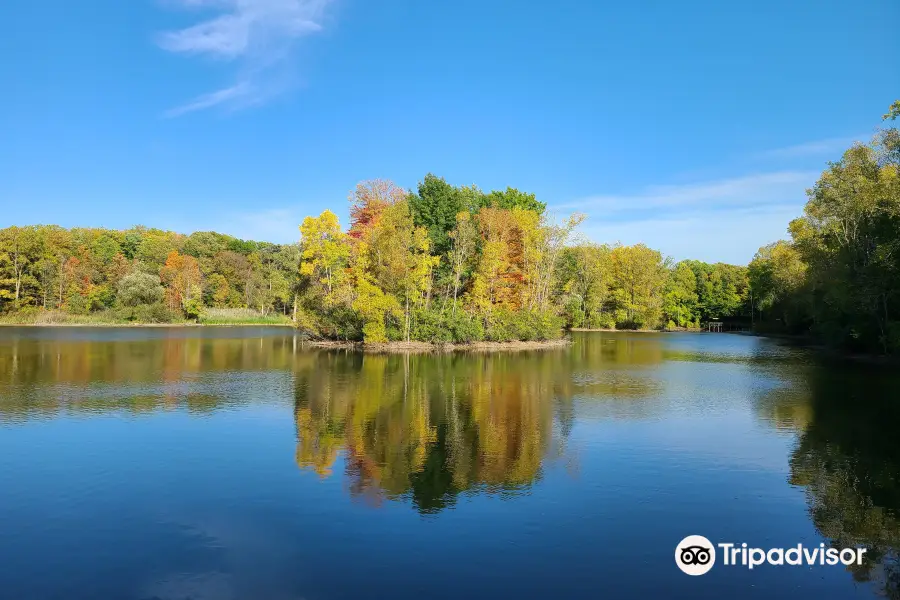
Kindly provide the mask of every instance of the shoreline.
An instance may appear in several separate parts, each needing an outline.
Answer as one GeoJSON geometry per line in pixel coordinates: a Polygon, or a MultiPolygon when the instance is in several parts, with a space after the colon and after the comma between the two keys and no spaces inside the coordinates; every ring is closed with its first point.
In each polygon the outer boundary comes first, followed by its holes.
{"type": "Polygon", "coordinates": [[[894,355],[854,352],[845,350],[824,344],[812,336],[805,334],[769,333],[755,332],[730,332],[734,334],[752,337],[758,337],[770,339],[793,347],[809,350],[828,360],[845,361],[859,364],[879,366],[895,366],[900,365],[900,356],[894,355]]]}
{"type": "Polygon", "coordinates": [[[701,329],[675,329],[671,330],[663,329],[625,329],[603,328],[572,328],[568,331],[577,332],[594,332],[617,333],[679,333],[700,332],[704,331],[701,329]]]}
{"type": "MultiPolygon", "coordinates": [[[[329,350],[346,350],[370,353],[441,353],[464,352],[508,352],[559,349],[569,347],[572,343],[571,339],[564,337],[556,340],[492,342],[454,343],[446,342],[398,341],[378,343],[367,343],[359,341],[318,340],[304,339],[302,345],[309,348],[329,350]]],[[[225,327],[261,327],[265,328],[272,327],[291,329],[302,335],[291,323],[242,323],[212,324],[187,322],[185,323],[27,323],[23,324],[9,323],[0,323],[0,330],[5,327],[49,328],[98,328],[111,329],[115,328],[142,329],[225,327]]]]}
{"type": "Polygon", "coordinates": [[[183,323],[0,323],[0,328],[5,327],[63,328],[68,327],[124,328],[174,328],[197,327],[277,327],[294,328],[293,324],[289,323],[206,323],[187,322],[183,323]]]}
{"type": "Polygon", "coordinates": [[[350,350],[371,353],[432,353],[471,352],[522,351],[557,349],[565,348],[571,345],[572,341],[566,337],[558,340],[494,342],[451,343],[436,342],[404,341],[369,343],[349,341],[317,340],[306,340],[303,344],[309,347],[330,350],[350,350]]]}

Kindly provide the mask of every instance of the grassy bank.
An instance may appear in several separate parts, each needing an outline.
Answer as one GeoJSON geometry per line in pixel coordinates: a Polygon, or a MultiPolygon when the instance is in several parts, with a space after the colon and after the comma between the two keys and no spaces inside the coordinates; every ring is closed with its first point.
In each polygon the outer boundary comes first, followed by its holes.
{"type": "Polygon", "coordinates": [[[172,319],[161,321],[145,321],[125,318],[115,310],[100,311],[85,315],[73,314],[57,310],[43,310],[0,315],[0,326],[137,326],[150,327],[216,325],[238,326],[243,325],[294,326],[290,318],[279,314],[266,315],[249,309],[209,309],[200,314],[199,320],[172,319]]]}
{"type": "Polygon", "coordinates": [[[203,325],[271,325],[292,326],[293,324],[290,318],[281,314],[275,313],[264,315],[260,312],[249,309],[227,309],[211,308],[205,310],[200,314],[199,323],[203,325]]]}

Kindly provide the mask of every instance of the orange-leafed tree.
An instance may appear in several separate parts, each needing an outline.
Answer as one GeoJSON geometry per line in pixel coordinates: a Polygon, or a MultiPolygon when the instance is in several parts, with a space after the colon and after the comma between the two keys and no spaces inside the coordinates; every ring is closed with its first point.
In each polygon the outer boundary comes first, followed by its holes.
{"type": "Polygon", "coordinates": [[[520,308],[523,285],[523,267],[524,259],[523,232],[512,211],[504,209],[484,208],[476,216],[482,240],[482,253],[475,272],[472,288],[469,295],[470,302],[480,310],[488,312],[493,305],[500,305],[513,310],[520,308]]]}
{"type": "Polygon", "coordinates": [[[375,179],[359,183],[350,197],[350,220],[351,226],[348,234],[351,238],[359,240],[364,238],[378,222],[382,214],[386,208],[406,198],[407,193],[390,180],[375,179]]]}
{"type": "Polygon", "coordinates": [[[172,250],[167,257],[164,265],[160,270],[160,277],[166,287],[166,300],[169,308],[178,310],[186,307],[191,300],[199,300],[202,295],[202,276],[197,260],[191,256],[181,254],[176,250],[172,250]]]}

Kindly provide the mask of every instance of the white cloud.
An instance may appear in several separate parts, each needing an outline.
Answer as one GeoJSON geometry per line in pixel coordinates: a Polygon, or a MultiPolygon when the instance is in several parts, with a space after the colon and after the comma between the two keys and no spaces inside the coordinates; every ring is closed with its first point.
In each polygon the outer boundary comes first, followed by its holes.
{"type": "Polygon", "coordinates": [[[653,209],[680,210],[699,207],[716,208],[731,208],[790,202],[803,197],[805,188],[813,183],[818,173],[807,171],[784,171],[756,174],[727,179],[677,185],[651,186],[635,194],[611,195],[598,195],[554,206],[553,209],[575,209],[586,210],[595,209],[614,212],[653,209]]]}
{"type": "Polygon", "coordinates": [[[837,160],[850,147],[856,142],[865,140],[870,136],[864,135],[858,135],[850,137],[838,137],[808,142],[770,150],[757,154],[756,158],[769,159],[787,159],[824,156],[831,155],[832,160],[837,160]]]}
{"type": "Polygon", "coordinates": [[[599,195],[550,207],[551,213],[559,214],[576,210],[587,214],[587,220],[580,229],[581,233],[596,242],[633,244],[644,243],[678,260],[688,258],[746,264],[760,246],[785,237],[788,222],[801,214],[806,199],[805,190],[814,183],[820,173],[813,171],[782,171],[676,185],[651,186],[631,194],[599,195]]]}
{"type": "Polygon", "coordinates": [[[734,264],[748,264],[759,247],[777,240],[788,238],[787,227],[791,219],[802,215],[802,200],[797,206],[771,206],[758,209],[742,209],[714,215],[695,214],[669,219],[647,219],[616,223],[604,223],[601,217],[590,217],[581,228],[581,233],[589,239],[601,243],[645,244],[676,260],[691,258],[712,262],[724,262],[734,264]]]}
{"type": "Polygon", "coordinates": [[[187,113],[212,107],[225,103],[238,103],[242,98],[246,100],[252,97],[253,93],[253,89],[248,82],[243,82],[231,87],[207,94],[202,95],[187,104],[166,111],[165,116],[170,117],[176,117],[187,113]]]}
{"type": "Polygon", "coordinates": [[[240,108],[263,102],[279,91],[271,82],[280,78],[275,74],[288,63],[296,43],[300,39],[320,30],[326,9],[334,0],[169,0],[178,7],[214,10],[219,14],[192,26],[160,34],[157,41],[161,48],[174,53],[205,56],[233,64],[237,72],[235,83],[222,89],[201,95],[182,106],[167,111],[167,117],[218,106],[240,108]]]}

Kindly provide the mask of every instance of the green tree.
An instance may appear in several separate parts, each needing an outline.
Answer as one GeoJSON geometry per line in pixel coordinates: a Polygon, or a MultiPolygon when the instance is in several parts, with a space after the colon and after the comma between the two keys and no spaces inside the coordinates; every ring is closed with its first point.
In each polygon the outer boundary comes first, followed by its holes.
{"type": "Polygon", "coordinates": [[[619,313],[617,324],[629,328],[655,328],[659,323],[662,313],[662,291],[666,280],[667,270],[661,253],[642,244],[631,246],[617,246],[611,250],[612,282],[612,302],[619,313]]]}
{"type": "Polygon", "coordinates": [[[159,277],[145,272],[137,271],[129,274],[122,278],[118,285],[117,294],[117,299],[120,304],[127,307],[133,307],[141,305],[149,305],[162,302],[166,293],[159,277]]]}
{"type": "Polygon", "coordinates": [[[796,248],[790,242],[780,241],[759,249],[748,268],[750,283],[754,299],[754,308],[762,318],[779,321],[787,330],[799,331],[805,314],[802,302],[801,290],[805,283],[807,268],[796,248]]]}
{"type": "Polygon", "coordinates": [[[900,116],[900,99],[891,104],[887,113],[883,116],[883,120],[894,120],[900,116]]]}
{"type": "Polygon", "coordinates": [[[696,291],[697,283],[695,273],[687,262],[681,261],[675,267],[668,276],[665,286],[663,308],[664,318],[678,327],[688,327],[696,323],[699,317],[697,310],[699,297],[696,291]]]}
{"type": "Polygon", "coordinates": [[[519,191],[517,189],[508,187],[505,191],[493,191],[488,194],[485,200],[487,205],[494,208],[510,210],[517,208],[534,212],[542,216],[546,208],[546,204],[537,200],[535,195],[519,191]]]}
{"type": "Polygon", "coordinates": [[[410,194],[408,198],[409,206],[416,226],[424,227],[427,231],[433,253],[439,256],[446,254],[451,248],[450,232],[456,227],[458,213],[471,208],[465,204],[465,198],[460,189],[450,185],[444,179],[428,173],[418,186],[417,193],[410,194]]]}
{"type": "Polygon", "coordinates": [[[562,292],[566,295],[564,299],[569,325],[573,327],[610,328],[615,325],[615,319],[611,312],[607,311],[607,304],[610,298],[610,287],[612,283],[611,260],[611,250],[609,246],[589,243],[582,243],[563,250],[560,278],[562,292]]]}
{"type": "Polygon", "coordinates": [[[897,257],[900,250],[900,189],[897,158],[883,143],[891,137],[881,135],[870,146],[857,145],[848,150],[840,161],[831,164],[808,194],[809,198],[802,217],[791,223],[790,229],[794,242],[809,270],[813,317],[817,330],[836,343],[879,349],[885,353],[900,347],[900,307],[898,301],[900,274],[897,257]]]}

